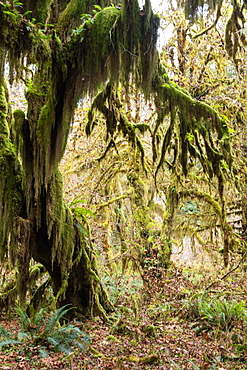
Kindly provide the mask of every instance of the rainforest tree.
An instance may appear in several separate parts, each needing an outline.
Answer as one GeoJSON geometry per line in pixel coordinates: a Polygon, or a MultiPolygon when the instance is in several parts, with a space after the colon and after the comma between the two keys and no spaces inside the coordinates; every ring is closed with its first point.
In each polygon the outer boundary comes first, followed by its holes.
{"type": "MultiPolygon", "coordinates": [[[[146,2],[145,14],[141,14],[138,1],[126,1],[120,7],[102,2],[73,0],[69,1],[8,1],[0,3],[1,35],[0,53],[1,57],[0,81],[1,85],[1,145],[0,166],[1,170],[0,211],[1,226],[0,231],[2,260],[9,254],[13,263],[19,265],[19,276],[18,287],[21,304],[24,304],[29,274],[29,265],[31,257],[45,266],[51,277],[56,300],[59,305],[71,303],[81,315],[88,316],[109,311],[111,305],[100,282],[90,242],[85,234],[86,227],[77,221],[63,199],[62,180],[58,167],[59,162],[63,155],[75,107],[79,99],[86,94],[92,94],[108,80],[110,86],[121,82],[127,84],[130,76],[148,93],[150,82],[148,78],[153,75],[149,68],[157,66],[157,54],[155,48],[159,18],[153,15],[149,1],[146,2]],[[24,80],[26,85],[27,112],[16,110],[11,114],[9,107],[5,68],[7,62],[9,67],[8,78],[11,84],[14,78],[24,80]]],[[[115,125],[113,109],[108,115],[114,119],[110,123],[115,125]]]]}
{"type": "MultiPolygon", "coordinates": [[[[120,4],[80,0],[12,1],[0,2],[0,156],[0,236],[1,258],[9,257],[19,270],[18,288],[20,303],[24,306],[31,258],[41,263],[50,274],[57,305],[71,303],[82,316],[103,315],[112,308],[100,281],[89,235],[85,224],[76,217],[63,199],[62,177],[58,165],[64,153],[70,128],[77,102],[85,95],[97,93],[88,115],[87,134],[91,133],[95,124],[95,113],[100,112],[105,119],[110,147],[114,141],[114,135],[120,133],[130,141],[140,154],[140,160],[145,171],[144,153],[142,144],[137,134],[138,130],[149,130],[148,124],[141,127],[131,124],[121,105],[117,88],[121,84],[127,91],[130,83],[143,92],[144,99],[153,97],[157,115],[152,134],[153,162],[157,164],[154,176],[155,180],[163,164],[167,163],[165,156],[168,149],[172,154],[168,166],[173,169],[178,163],[185,175],[188,171],[188,162],[190,157],[196,158],[210,176],[216,176],[223,209],[222,226],[227,228],[224,212],[224,173],[223,158],[229,169],[232,163],[227,122],[213,108],[192,98],[189,94],[170,81],[159,59],[156,47],[159,18],[153,14],[149,0],[145,1],[144,9],[140,8],[137,0],[125,0],[120,4]],[[6,79],[11,83],[15,79],[22,79],[26,85],[27,111],[17,110],[12,113],[9,106],[6,79]],[[165,119],[169,123],[160,141],[160,131],[165,119]],[[175,127],[177,121],[176,136],[179,140],[171,140],[175,127]],[[188,138],[190,133],[196,138],[192,143],[188,138]]],[[[225,245],[226,252],[229,245],[226,232],[225,245]]],[[[172,189],[174,199],[176,199],[176,190],[172,189]]]]}

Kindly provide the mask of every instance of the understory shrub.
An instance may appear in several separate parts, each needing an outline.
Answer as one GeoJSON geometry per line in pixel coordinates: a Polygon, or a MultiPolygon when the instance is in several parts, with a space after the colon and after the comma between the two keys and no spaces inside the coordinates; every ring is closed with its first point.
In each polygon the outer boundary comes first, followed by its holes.
{"type": "Polygon", "coordinates": [[[234,326],[241,324],[247,325],[247,312],[244,301],[228,300],[225,298],[218,298],[220,297],[212,298],[204,293],[191,299],[190,301],[185,302],[186,316],[194,320],[198,320],[197,327],[199,332],[202,330],[210,330],[216,327],[222,330],[232,330],[234,326]]]}
{"type": "Polygon", "coordinates": [[[76,326],[73,324],[68,324],[60,325],[60,321],[71,308],[69,304],[58,309],[48,317],[44,308],[38,311],[37,313],[30,317],[20,308],[15,309],[18,313],[21,325],[21,330],[16,334],[11,333],[2,326],[0,326],[0,348],[11,345],[20,344],[26,348],[32,348],[37,350],[41,357],[46,357],[49,355],[49,351],[69,353],[73,352],[73,348],[78,348],[85,350],[86,346],[89,342],[89,336],[83,332],[76,326]]]}

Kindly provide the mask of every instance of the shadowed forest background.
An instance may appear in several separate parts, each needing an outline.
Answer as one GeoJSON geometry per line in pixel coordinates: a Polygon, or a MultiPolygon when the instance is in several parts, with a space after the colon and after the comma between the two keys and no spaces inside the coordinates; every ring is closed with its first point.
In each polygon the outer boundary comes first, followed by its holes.
{"type": "Polygon", "coordinates": [[[151,369],[247,369],[246,246],[247,213],[246,142],[246,21],[247,11],[242,3],[237,1],[168,1],[158,14],[154,14],[149,0],[140,6],[135,0],[119,2],[70,0],[18,1],[0,1],[0,255],[1,259],[0,294],[1,319],[0,334],[0,357],[5,369],[151,369]]]}

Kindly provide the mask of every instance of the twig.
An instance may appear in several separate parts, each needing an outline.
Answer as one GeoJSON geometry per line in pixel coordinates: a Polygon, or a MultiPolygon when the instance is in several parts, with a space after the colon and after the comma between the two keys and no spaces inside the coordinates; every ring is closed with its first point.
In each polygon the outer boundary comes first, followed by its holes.
{"type": "MultiPolygon", "coordinates": [[[[236,266],[229,271],[220,278],[219,280],[223,280],[224,279],[230,274],[238,268],[245,258],[247,254],[247,252],[245,252],[241,259],[236,266]]],[[[207,290],[217,283],[217,281],[215,281],[205,288],[205,290],[207,290]]]]}
{"type": "Polygon", "coordinates": [[[113,203],[119,200],[130,197],[132,193],[132,191],[133,190],[129,189],[125,192],[126,193],[120,196],[118,196],[109,200],[109,201],[102,203],[98,205],[97,206],[97,211],[98,211],[102,208],[108,206],[113,203]]]}
{"type": "Polygon", "coordinates": [[[136,57],[138,56],[127,49],[125,47],[121,42],[119,42],[122,47],[124,50],[124,52],[127,52],[131,55],[135,57],[136,57]]]}
{"type": "Polygon", "coordinates": [[[209,31],[216,26],[221,15],[221,11],[222,1],[220,1],[218,5],[216,14],[216,18],[212,25],[208,27],[199,33],[194,36],[193,35],[193,39],[197,39],[196,38],[201,36],[208,32],[209,31]]]}

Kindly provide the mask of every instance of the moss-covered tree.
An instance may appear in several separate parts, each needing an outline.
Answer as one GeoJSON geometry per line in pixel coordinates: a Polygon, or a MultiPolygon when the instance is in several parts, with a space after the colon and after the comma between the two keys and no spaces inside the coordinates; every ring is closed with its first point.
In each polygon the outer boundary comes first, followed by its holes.
{"type": "MultiPolygon", "coordinates": [[[[66,1],[61,0],[35,1],[21,1],[0,2],[1,38],[0,46],[1,128],[0,166],[1,170],[0,214],[1,224],[0,231],[1,255],[2,259],[9,253],[12,257],[12,262],[19,266],[19,279],[18,283],[20,303],[24,304],[28,279],[29,263],[31,258],[43,264],[51,276],[56,300],[59,305],[70,303],[76,308],[77,312],[85,316],[91,316],[98,313],[103,314],[111,309],[111,305],[100,282],[89,238],[85,234],[86,228],[77,221],[63,199],[62,177],[58,169],[58,165],[63,155],[75,108],[78,100],[86,94],[95,92],[101,85],[110,80],[116,85],[121,81],[127,85],[130,77],[148,93],[150,69],[158,64],[155,46],[159,21],[152,13],[149,1],[146,1],[146,11],[142,14],[137,1],[124,1],[121,6],[112,5],[107,7],[107,2],[83,1],[76,0],[66,1]],[[11,116],[5,80],[6,76],[5,67],[7,62],[9,66],[8,79],[12,82],[15,78],[24,80],[26,84],[27,113],[17,109],[11,116]]],[[[113,111],[109,115],[110,125],[115,124],[113,111]]]]}
{"type": "Polygon", "coordinates": [[[125,136],[141,152],[141,161],[144,166],[144,154],[141,142],[136,134],[136,127],[129,122],[119,103],[117,88],[121,83],[128,92],[128,82],[134,83],[137,89],[141,89],[146,99],[152,94],[157,112],[157,118],[152,132],[154,160],[157,164],[154,176],[157,180],[158,173],[164,162],[167,150],[172,151],[173,163],[168,163],[170,167],[179,162],[184,174],[188,174],[188,156],[196,157],[210,176],[218,177],[219,192],[224,210],[222,157],[231,167],[231,160],[228,131],[225,120],[220,117],[215,110],[191,97],[185,92],[170,82],[159,60],[156,45],[159,18],[152,13],[149,0],[145,0],[145,7],[141,10],[137,0],[124,0],[121,6],[87,0],[60,0],[35,1],[23,0],[22,3],[15,1],[0,2],[0,86],[1,90],[0,105],[1,109],[0,122],[0,236],[1,254],[2,260],[8,253],[19,267],[19,300],[24,305],[29,269],[29,264],[31,257],[45,266],[51,277],[57,305],[71,303],[82,316],[91,316],[98,313],[104,315],[111,307],[99,278],[91,243],[85,232],[85,225],[81,225],[63,200],[62,179],[58,166],[64,152],[76,103],[86,94],[92,94],[101,89],[89,112],[88,134],[94,126],[94,112],[98,110],[104,115],[109,141],[116,132],[125,136]],[[9,66],[8,78],[11,82],[15,78],[23,79],[27,85],[26,96],[28,106],[27,113],[17,109],[11,116],[8,104],[8,96],[5,81],[5,66],[7,62],[9,66]],[[163,137],[161,146],[159,130],[165,120],[169,123],[163,137]],[[179,123],[177,135],[181,141],[171,140],[175,125],[175,121],[179,123]],[[193,132],[196,138],[194,145],[187,138],[193,132]],[[211,135],[212,131],[216,132],[216,137],[211,135]]]}

